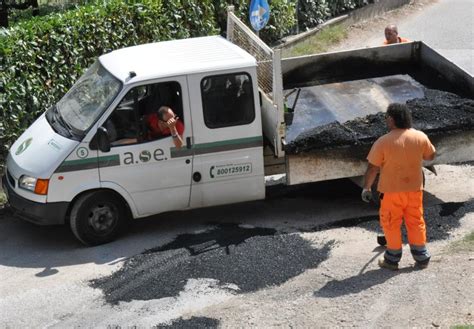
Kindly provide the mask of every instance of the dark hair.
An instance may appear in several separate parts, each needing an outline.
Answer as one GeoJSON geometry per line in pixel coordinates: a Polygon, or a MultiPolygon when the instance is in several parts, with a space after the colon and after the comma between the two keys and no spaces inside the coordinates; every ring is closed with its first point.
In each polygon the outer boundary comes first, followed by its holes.
{"type": "Polygon", "coordinates": [[[391,117],[394,121],[396,127],[402,129],[407,129],[412,127],[412,118],[411,113],[407,106],[405,104],[397,103],[393,103],[388,106],[387,111],[387,115],[391,117]]]}
{"type": "Polygon", "coordinates": [[[158,110],[157,112],[158,116],[158,118],[162,121],[164,121],[164,117],[167,112],[168,114],[169,107],[165,106],[161,106],[158,110]]]}

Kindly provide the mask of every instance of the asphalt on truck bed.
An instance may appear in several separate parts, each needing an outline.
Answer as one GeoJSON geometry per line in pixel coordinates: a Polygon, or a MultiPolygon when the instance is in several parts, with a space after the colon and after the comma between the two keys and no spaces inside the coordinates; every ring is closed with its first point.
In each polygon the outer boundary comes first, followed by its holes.
{"type": "MultiPolygon", "coordinates": [[[[310,153],[324,149],[333,149],[372,144],[381,136],[388,132],[384,112],[378,112],[341,123],[335,121],[309,129],[300,133],[286,145],[285,151],[290,154],[310,153]]],[[[474,130],[474,100],[461,97],[452,93],[423,87],[424,97],[407,100],[406,104],[411,111],[413,119],[413,127],[424,132],[430,137],[437,136],[450,132],[474,130]]],[[[295,118],[298,114],[298,103],[295,107],[295,118]]]]}

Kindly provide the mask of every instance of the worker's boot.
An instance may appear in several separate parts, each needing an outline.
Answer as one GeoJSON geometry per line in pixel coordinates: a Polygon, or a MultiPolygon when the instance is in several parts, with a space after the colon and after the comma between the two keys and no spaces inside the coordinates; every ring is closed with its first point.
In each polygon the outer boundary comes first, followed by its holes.
{"type": "Polygon", "coordinates": [[[420,262],[421,261],[416,261],[414,267],[417,269],[426,269],[428,267],[429,263],[429,258],[428,261],[420,262]]]}
{"type": "Polygon", "coordinates": [[[378,261],[378,263],[379,267],[391,270],[393,271],[398,270],[398,263],[391,262],[387,260],[383,257],[381,257],[378,261]]]}

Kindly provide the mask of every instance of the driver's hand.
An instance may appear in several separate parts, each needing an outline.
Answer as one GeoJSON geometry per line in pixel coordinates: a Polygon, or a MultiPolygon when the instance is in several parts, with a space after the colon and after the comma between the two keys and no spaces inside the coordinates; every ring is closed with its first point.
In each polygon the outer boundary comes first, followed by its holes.
{"type": "Polygon", "coordinates": [[[174,128],[176,126],[178,117],[176,117],[169,119],[166,123],[166,124],[168,127],[169,128],[174,128]]]}

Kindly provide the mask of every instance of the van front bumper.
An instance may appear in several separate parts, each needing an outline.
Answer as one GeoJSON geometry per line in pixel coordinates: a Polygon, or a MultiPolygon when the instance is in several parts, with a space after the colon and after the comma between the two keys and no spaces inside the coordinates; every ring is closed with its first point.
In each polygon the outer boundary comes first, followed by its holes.
{"type": "Polygon", "coordinates": [[[7,181],[6,175],[2,175],[2,185],[4,190],[7,195],[8,202],[15,216],[19,217],[30,222],[40,225],[60,225],[65,223],[65,217],[69,206],[69,202],[39,203],[24,198],[16,193],[7,181]]]}

